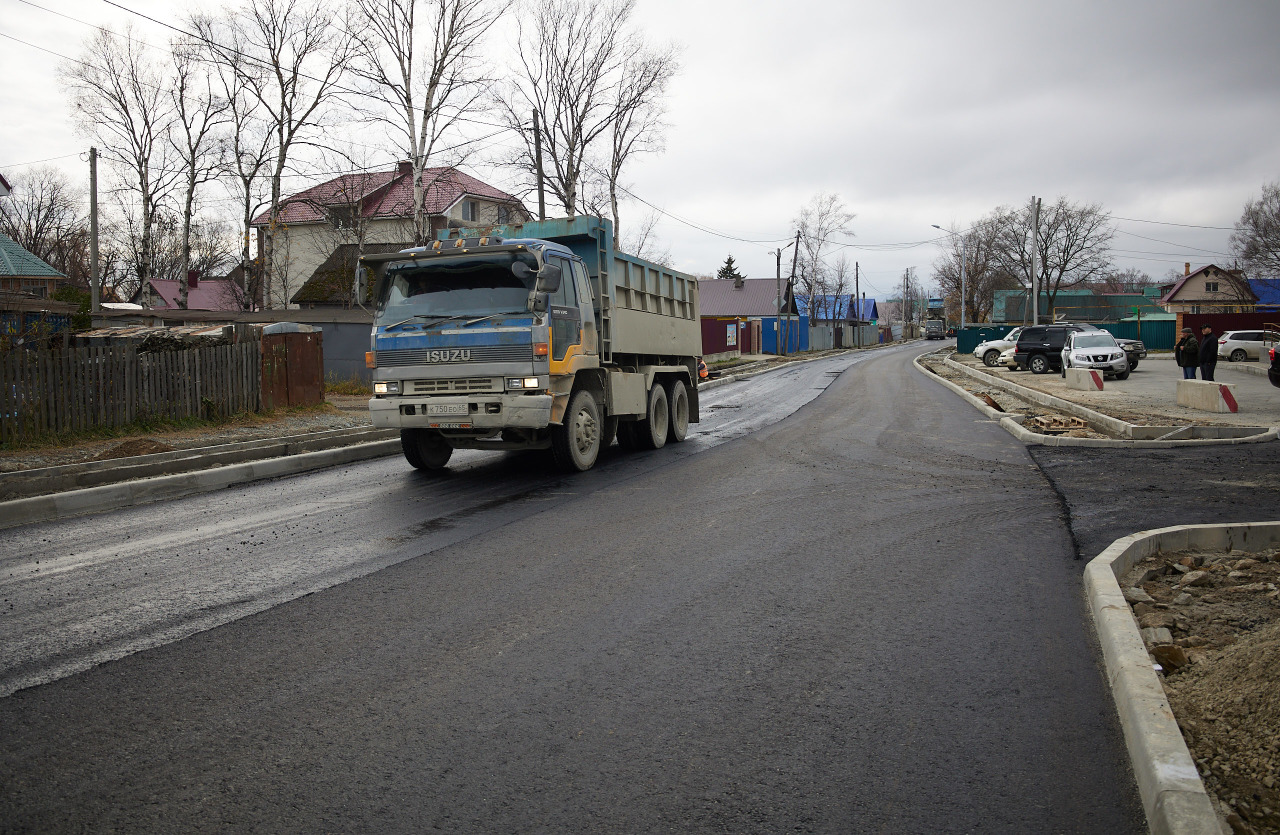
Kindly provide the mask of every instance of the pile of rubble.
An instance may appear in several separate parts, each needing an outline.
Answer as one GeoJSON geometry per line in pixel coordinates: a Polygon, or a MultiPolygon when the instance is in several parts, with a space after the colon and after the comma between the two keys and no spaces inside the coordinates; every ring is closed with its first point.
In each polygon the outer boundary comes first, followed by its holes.
{"type": "Polygon", "coordinates": [[[1136,565],[1121,583],[1154,662],[1162,673],[1166,693],[1204,783],[1235,832],[1280,833],[1280,548],[1255,553],[1189,552],[1156,555],[1136,565]]]}

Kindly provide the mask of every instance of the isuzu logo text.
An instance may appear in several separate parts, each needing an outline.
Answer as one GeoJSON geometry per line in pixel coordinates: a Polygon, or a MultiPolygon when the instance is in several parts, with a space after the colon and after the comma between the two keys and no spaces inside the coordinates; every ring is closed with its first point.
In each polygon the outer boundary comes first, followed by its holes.
{"type": "Polygon", "coordinates": [[[433,363],[438,362],[461,362],[470,361],[471,357],[471,350],[467,349],[455,349],[453,350],[434,350],[426,352],[424,361],[433,363]]]}

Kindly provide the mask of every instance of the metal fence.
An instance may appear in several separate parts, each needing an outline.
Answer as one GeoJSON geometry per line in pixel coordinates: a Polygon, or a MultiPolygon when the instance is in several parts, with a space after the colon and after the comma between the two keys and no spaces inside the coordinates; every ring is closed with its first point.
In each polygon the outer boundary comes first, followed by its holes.
{"type": "Polygon", "coordinates": [[[68,348],[60,351],[15,349],[0,354],[0,442],[5,444],[51,434],[118,427],[148,418],[180,419],[194,417],[212,417],[261,409],[261,347],[257,341],[236,344],[140,354],[131,346],[68,348]]]}

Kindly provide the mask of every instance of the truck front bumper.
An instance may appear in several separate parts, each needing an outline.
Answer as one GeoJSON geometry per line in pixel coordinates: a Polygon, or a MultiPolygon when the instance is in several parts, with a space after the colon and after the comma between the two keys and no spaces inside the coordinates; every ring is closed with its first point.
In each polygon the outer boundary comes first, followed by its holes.
{"type": "Polygon", "coordinates": [[[538,429],[547,427],[550,423],[553,399],[549,394],[483,394],[468,396],[403,397],[374,397],[369,402],[372,424],[378,428],[434,428],[448,430],[496,430],[509,427],[538,429]]]}

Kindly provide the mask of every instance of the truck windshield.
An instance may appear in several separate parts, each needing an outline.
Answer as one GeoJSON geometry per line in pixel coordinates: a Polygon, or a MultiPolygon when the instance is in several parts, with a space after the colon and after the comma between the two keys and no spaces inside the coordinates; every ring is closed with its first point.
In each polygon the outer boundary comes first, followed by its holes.
{"type": "Polygon", "coordinates": [[[525,253],[495,253],[481,256],[437,257],[416,263],[398,264],[389,267],[381,285],[376,309],[377,323],[399,322],[411,317],[481,316],[525,311],[537,266],[533,255],[525,253]],[[511,267],[519,259],[532,270],[526,278],[517,278],[511,267]]]}

